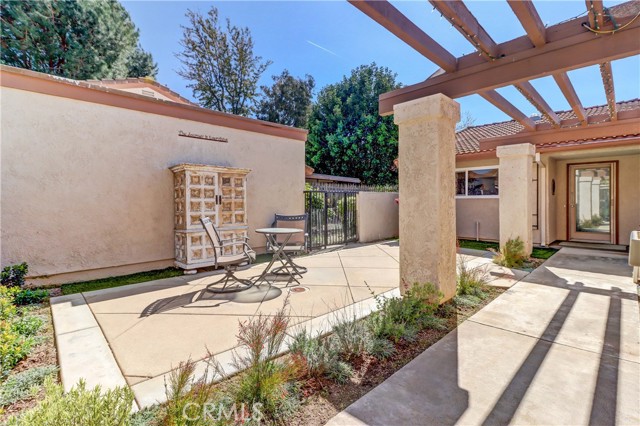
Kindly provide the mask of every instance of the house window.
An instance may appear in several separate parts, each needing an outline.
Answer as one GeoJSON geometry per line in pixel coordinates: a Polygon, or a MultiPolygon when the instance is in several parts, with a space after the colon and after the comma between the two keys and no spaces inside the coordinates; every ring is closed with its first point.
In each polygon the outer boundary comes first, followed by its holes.
{"type": "Polygon", "coordinates": [[[499,192],[498,168],[470,168],[456,171],[456,196],[463,197],[471,196],[475,197],[492,196],[498,196],[499,192]]]}

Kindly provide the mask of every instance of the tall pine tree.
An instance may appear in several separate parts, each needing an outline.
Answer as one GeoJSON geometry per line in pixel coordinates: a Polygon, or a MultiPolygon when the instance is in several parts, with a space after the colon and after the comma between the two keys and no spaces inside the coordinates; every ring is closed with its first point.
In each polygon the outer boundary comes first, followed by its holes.
{"type": "Polygon", "coordinates": [[[150,54],[142,49],[139,44],[139,34],[128,13],[117,0],[3,0],[0,4],[1,36],[0,63],[80,80],[93,79],[156,76],[158,69],[150,54]]]}

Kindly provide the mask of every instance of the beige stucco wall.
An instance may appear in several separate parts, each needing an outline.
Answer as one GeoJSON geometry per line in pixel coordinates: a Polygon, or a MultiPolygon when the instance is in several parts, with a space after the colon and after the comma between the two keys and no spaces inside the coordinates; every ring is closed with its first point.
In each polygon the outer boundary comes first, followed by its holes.
{"type": "Polygon", "coordinates": [[[264,238],[253,230],[271,224],[274,212],[295,214],[303,211],[304,167],[304,142],[218,126],[2,87],[1,207],[2,231],[2,265],[25,261],[30,264],[30,276],[50,275],[50,282],[65,282],[144,270],[173,265],[173,180],[169,167],[181,163],[209,164],[253,169],[248,176],[248,210],[251,244],[259,250],[265,245],[264,238]],[[178,137],[178,130],[194,133],[228,138],[228,143],[178,137]]]}
{"type": "Polygon", "coordinates": [[[555,170],[553,177],[556,182],[556,188],[555,205],[550,210],[552,217],[555,217],[555,233],[550,235],[553,240],[565,240],[567,236],[567,165],[574,163],[618,161],[618,243],[627,245],[630,233],[640,227],[640,155],[611,155],[598,154],[591,156],[582,156],[577,159],[567,159],[559,158],[554,161],[555,170]]]}
{"type": "Polygon", "coordinates": [[[456,233],[458,238],[465,239],[476,239],[476,222],[478,222],[478,238],[481,240],[499,240],[499,198],[464,198],[460,197],[456,199],[456,233]]]}
{"type": "Polygon", "coordinates": [[[398,237],[399,233],[399,207],[394,200],[399,197],[397,192],[390,193],[360,192],[357,196],[357,222],[359,241],[363,243],[398,237]]]}

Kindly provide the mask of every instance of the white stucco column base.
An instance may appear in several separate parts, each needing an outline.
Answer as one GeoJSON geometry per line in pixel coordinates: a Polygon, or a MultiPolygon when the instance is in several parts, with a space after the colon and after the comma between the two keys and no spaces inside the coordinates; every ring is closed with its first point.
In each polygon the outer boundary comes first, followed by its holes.
{"type": "Polygon", "coordinates": [[[503,247],[508,240],[519,237],[524,243],[525,250],[527,255],[531,254],[532,248],[532,219],[534,203],[533,166],[535,147],[530,143],[522,143],[524,144],[497,146],[497,156],[499,160],[499,213],[500,235],[500,246],[503,247]]]}
{"type": "Polygon", "coordinates": [[[451,299],[456,293],[455,172],[455,126],[460,117],[459,104],[446,96],[438,94],[394,106],[394,119],[399,128],[399,191],[400,195],[399,218],[400,252],[400,290],[402,294],[414,284],[433,283],[444,295],[444,301],[451,299]]]}

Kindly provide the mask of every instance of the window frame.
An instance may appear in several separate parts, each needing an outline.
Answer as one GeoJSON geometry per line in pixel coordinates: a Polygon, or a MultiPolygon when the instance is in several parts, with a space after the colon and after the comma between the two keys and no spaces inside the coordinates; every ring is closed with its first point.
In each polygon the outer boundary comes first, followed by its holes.
{"type": "Polygon", "coordinates": [[[487,166],[481,166],[460,168],[456,168],[455,171],[456,174],[464,171],[465,179],[465,195],[454,194],[456,199],[484,199],[499,198],[500,194],[494,195],[468,195],[468,171],[479,170],[485,170],[494,169],[498,171],[498,180],[499,178],[499,165],[492,166],[491,165],[487,166]]]}

